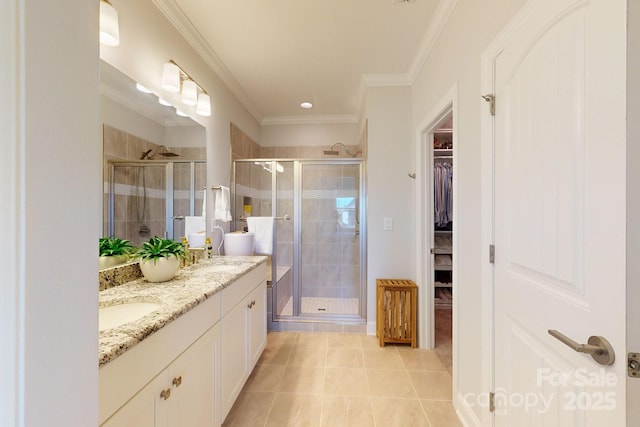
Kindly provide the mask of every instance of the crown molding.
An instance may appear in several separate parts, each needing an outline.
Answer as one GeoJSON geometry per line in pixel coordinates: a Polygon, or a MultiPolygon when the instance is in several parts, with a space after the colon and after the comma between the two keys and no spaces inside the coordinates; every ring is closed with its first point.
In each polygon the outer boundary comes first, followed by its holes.
{"type": "Polygon", "coordinates": [[[407,74],[410,86],[415,82],[418,74],[422,68],[450,17],[457,4],[457,0],[441,0],[438,5],[434,14],[427,28],[427,31],[424,36],[417,51],[413,61],[407,74]]]}
{"type": "Polygon", "coordinates": [[[315,116],[275,116],[263,118],[260,124],[264,126],[275,125],[285,125],[308,124],[353,124],[358,123],[357,115],[317,115],[315,116]]]}
{"type": "Polygon", "coordinates": [[[280,116],[264,117],[252,102],[226,66],[173,0],[153,0],[153,2],[179,32],[211,68],[257,121],[262,125],[303,124],[356,123],[360,121],[363,115],[367,89],[369,87],[398,86],[412,86],[457,4],[457,0],[441,0],[438,5],[407,73],[385,74],[362,74],[359,91],[357,112],[353,115],[317,116],[298,117],[294,116],[280,116]]]}
{"type": "Polygon", "coordinates": [[[223,82],[254,118],[259,123],[263,120],[263,115],[255,106],[220,58],[188,19],[176,3],[172,0],[153,0],[154,5],[160,10],[176,29],[194,49],[197,53],[223,82]]]}
{"type": "Polygon", "coordinates": [[[409,69],[407,73],[389,74],[366,74],[362,75],[359,91],[358,100],[359,100],[356,115],[361,122],[364,112],[364,107],[366,100],[366,95],[368,87],[397,86],[410,86],[414,84],[418,74],[422,68],[450,17],[457,4],[457,0],[441,0],[438,5],[430,22],[409,69]]]}

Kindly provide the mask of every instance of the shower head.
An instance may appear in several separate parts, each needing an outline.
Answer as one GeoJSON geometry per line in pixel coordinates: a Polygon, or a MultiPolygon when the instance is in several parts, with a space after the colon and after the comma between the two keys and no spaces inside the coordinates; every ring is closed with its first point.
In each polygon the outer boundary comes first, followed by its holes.
{"type": "Polygon", "coordinates": [[[163,148],[167,151],[163,152],[157,154],[159,154],[165,157],[178,157],[181,155],[171,152],[170,149],[166,146],[160,146],[159,149],[163,148]]]}
{"type": "Polygon", "coordinates": [[[340,147],[351,157],[356,157],[359,153],[360,155],[361,151],[356,152],[355,154],[350,152],[346,146],[344,144],[340,143],[336,143],[334,144],[333,144],[330,150],[325,150],[322,152],[326,155],[339,155],[339,151],[335,150],[335,148],[339,146],[340,147]]]}
{"type": "Polygon", "coordinates": [[[163,145],[163,146],[158,147],[157,150],[151,149],[148,150],[142,153],[140,160],[153,160],[157,153],[158,154],[164,157],[179,157],[180,155],[176,153],[171,152],[169,148],[168,147],[163,145]],[[159,152],[163,148],[167,151],[161,152],[159,152]]]}

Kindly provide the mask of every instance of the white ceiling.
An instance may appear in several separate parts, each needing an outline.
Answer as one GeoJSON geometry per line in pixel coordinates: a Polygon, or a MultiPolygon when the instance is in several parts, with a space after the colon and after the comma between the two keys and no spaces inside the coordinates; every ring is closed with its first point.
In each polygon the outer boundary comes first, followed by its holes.
{"type": "Polygon", "coordinates": [[[360,114],[364,86],[369,82],[384,82],[394,84],[409,84],[408,77],[420,59],[439,0],[418,0],[399,3],[395,0],[220,0],[213,1],[193,0],[155,0],[156,4],[199,53],[220,76],[258,121],[264,124],[318,121],[337,122],[355,122],[360,114]],[[310,101],[315,105],[311,110],[303,110],[298,105],[303,101],[310,101]]]}

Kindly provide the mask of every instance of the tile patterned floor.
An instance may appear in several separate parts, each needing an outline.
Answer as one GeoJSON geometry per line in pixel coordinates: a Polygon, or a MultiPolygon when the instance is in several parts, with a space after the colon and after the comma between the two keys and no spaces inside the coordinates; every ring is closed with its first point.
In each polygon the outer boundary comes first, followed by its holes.
{"type": "Polygon", "coordinates": [[[269,332],[267,347],[225,422],[223,427],[240,426],[255,427],[259,426],[378,427],[454,427],[461,426],[451,403],[451,375],[432,351],[413,349],[407,346],[388,346],[380,348],[376,337],[354,334],[279,332],[269,332]]]}
{"type": "MultiPolygon", "coordinates": [[[[359,298],[339,298],[317,297],[301,297],[301,313],[316,313],[339,314],[358,314],[359,310],[359,298]]],[[[289,300],[281,310],[280,315],[292,315],[293,311],[293,300],[291,297],[289,300]]]]}

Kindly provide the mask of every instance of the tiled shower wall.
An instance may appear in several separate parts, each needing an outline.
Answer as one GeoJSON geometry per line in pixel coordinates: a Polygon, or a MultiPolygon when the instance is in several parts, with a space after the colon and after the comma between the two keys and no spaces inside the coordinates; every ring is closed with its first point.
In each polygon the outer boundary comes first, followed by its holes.
{"type": "MultiPolygon", "coordinates": [[[[164,166],[139,168],[135,167],[118,168],[115,178],[116,185],[114,233],[115,237],[123,238],[131,241],[137,245],[155,235],[163,236],[165,229],[165,173],[164,166]],[[142,236],[140,230],[144,224],[149,228],[149,236],[142,236]],[[147,195],[146,202],[143,193],[142,178],[143,172],[147,195]]],[[[103,128],[103,176],[104,186],[103,209],[103,235],[108,235],[108,199],[110,166],[108,161],[140,161],[144,152],[151,149],[157,152],[161,146],[105,124],[103,128]]],[[[168,158],[184,160],[205,160],[205,148],[186,148],[170,147],[170,151],[178,154],[180,158],[168,158]]],[[[185,179],[180,173],[176,178],[175,187],[184,188],[179,179],[185,179]]],[[[154,159],[166,159],[157,154],[154,159]]],[[[204,168],[201,173],[203,183],[205,173],[204,168]]]]}

